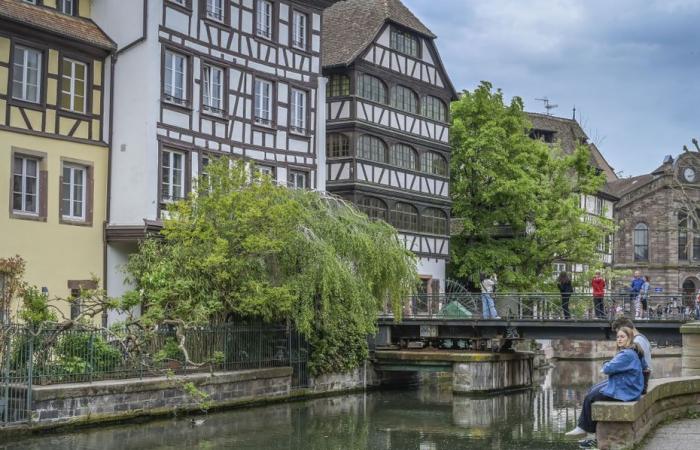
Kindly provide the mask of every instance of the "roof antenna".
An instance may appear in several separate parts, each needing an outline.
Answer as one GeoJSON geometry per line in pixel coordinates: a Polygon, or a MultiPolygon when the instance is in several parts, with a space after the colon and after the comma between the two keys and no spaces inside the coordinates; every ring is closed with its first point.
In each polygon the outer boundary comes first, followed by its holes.
{"type": "Polygon", "coordinates": [[[541,101],[544,103],[544,107],[546,110],[546,114],[551,116],[551,109],[557,108],[559,106],[555,104],[550,104],[549,100],[546,96],[542,98],[537,98],[534,100],[541,101]]]}
{"type": "Polygon", "coordinates": [[[574,104],[573,110],[573,114],[572,118],[575,122],[576,120],[576,108],[574,104]]]}

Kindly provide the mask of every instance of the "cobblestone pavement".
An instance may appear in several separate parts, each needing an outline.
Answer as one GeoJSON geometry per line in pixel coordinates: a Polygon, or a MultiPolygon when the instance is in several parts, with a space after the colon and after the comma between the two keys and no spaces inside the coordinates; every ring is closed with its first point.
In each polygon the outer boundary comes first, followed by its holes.
{"type": "Polygon", "coordinates": [[[684,419],[671,422],[656,429],[640,448],[640,450],[700,450],[700,419],[684,419]]]}

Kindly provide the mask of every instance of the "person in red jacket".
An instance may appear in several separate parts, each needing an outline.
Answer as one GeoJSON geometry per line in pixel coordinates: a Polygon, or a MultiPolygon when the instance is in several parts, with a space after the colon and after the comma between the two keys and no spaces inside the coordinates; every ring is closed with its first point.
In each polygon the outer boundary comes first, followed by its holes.
{"type": "Polygon", "coordinates": [[[606,285],[605,281],[601,276],[601,272],[597,270],[591,282],[593,293],[594,307],[596,319],[597,318],[601,319],[605,317],[604,306],[604,301],[605,289],[606,285]]]}

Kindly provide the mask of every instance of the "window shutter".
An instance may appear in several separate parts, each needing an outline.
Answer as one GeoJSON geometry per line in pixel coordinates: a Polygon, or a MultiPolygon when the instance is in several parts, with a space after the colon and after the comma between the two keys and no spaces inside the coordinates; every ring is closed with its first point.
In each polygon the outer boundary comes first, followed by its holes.
{"type": "Polygon", "coordinates": [[[86,167],[86,175],[87,179],[86,186],[86,205],[85,218],[86,224],[93,225],[94,194],[94,186],[93,173],[94,171],[92,167],[86,167]]]}
{"type": "Polygon", "coordinates": [[[440,293],[440,279],[432,279],[430,283],[431,287],[431,293],[434,295],[436,295],[440,293]]]}
{"type": "Polygon", "coordinates": [[[41,170],[39,180],[39,216],[42,221],[46,221],[47,215],[47,190],[48,172],[45,170],[41,170]]]}

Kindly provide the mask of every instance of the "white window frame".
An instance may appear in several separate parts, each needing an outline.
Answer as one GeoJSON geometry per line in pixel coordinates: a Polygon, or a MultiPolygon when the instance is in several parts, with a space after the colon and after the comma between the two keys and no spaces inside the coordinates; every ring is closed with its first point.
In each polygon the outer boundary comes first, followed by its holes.
{"type": "Polygon", "coordinates": [[[165,56],[164,69],[163,74],[164,78],[163,83],[163,92],[166,100],[173,103],[182,105],[186,104],[188,99],[187,84],[188,56],[169,50],[165,50],[165,56]],[[176,96],[176,83],[178,75],[182,77],[182,98],[176,96]],[[175,63],[178,59],[182,59],[182,72],[179,72],[176,68],[175,63]],[[168,68],[168,63],[170,60],[170,68],[168,68]]]}
{"type": "Polygon", "coordinates": [[[272,125],[273,91],[273,86],[272,82],[265,79],[256,79],[255,82],[254,107],[254,121],[259,124],[270,126],[272,125]]]}
{"type": "Polygon", "coordinates": [[[64,208],[62,214],[62,219],[73,221],[84,221],[86,216],[86,211],[87,169],[86,167],[74,164],[64,163],[62,169],[63,186],[62,187],[61,203],[62,207],[67,193],[68,197],[68,212],[64,208]],[[82,172],[82,184],[79,186],[76,182],[76,172],[82,172]],[[76,200],[75,192],[78,187],[82,187],[82,192],[79,199],[76,200]],[[75,208],[78,202],[82,205],[81,214],[75,214],[75,208]],[[69,169],[69,176],[66,180],[66,169],[69,169]]]}
{"type": "Polygon", "coordinates": [[[305,134],[307,131],[306,127],[307,107],[307,92],[293,87],[291,90],[291,97],[290,108],[291,112],[290,119],[290,131],[296,133],[305,134]]]}
{"type": "Polygon", "coordinates": [[[267,0],[256,0],[256,35],[268,39],[272,39],[272,26],[273,6],[271,2],[267,0]]]}
{"type": "Polygon", "coordinates": [[[20,214],[25,215],[38,216],[40,211],[41,192],[40,189],[40,159],[35,157],[20,155],[13,155],[13,174],[12,210],[14,214],[20,214]],[[28,179],[30,176],[28,175],[27,166],[30,161],[35,163],[35,173],[33,182],[35,195],[34,210],[27,210],[27,198],[31,195],[27,193],[28,179]],[[21,204],[20,209],[16,209],[14,205],[14,197],[18,192],[21,196],[21,204]],[[20,186],[20,191],[14,191],[14,180],[18,175],[21,179],[20,186]],[[17,166],[14,159],[20,159],[21,163],[20,172],[16,174],[17,166]]]}
{"type": "Polygon", "coordinates": [[[202,99],[203,107],[206,111],[218,114],[224,114],[224,96],[225,74],[224,70],[218,67],[206,64],[203,67],[203,80],[202,99]],[[219,79],[218,83],[212,82],[215,79],[214,75],[218,73],[219,75],[219,79]]]}
{"type": "Polygon", "coordinates": [[[75,0],[57,0],[57,9],[62,13],[68,15],[74,15],[75,11],[74,12],[75,4],[75,0]],[[68,11],[66,7],[67,6],[69,7],[68,11]]]}
{"type": "Polygon", "coordinates": [[[308,189],[308,173],[303,171],[288,170],[287,179],[288,187],[295,189],[308,189]],[[303,181],[303,186],[299,186],[299,180],[303,181]]]}
{"type": "Polygon", "coordinates": [[[39,50],[29,47],[18,45],[14,49],[14,53],[12,65],[12,72],[10,75],[12,78],[12,92],[11,94],[14,99],[34,103],[40,103],[41,99],[42,73],[42,63],[43,53],[39,50]],[[34,52],[37,56],[36,78],[37,82],[36,87],[36,98],[32,99],[28,98],[28,76],[31,69],[28,64],[28,55],[34,52]],[[21,80],[15,80],[14,75],[17,64],[14,60],[19,51],[23,54],[21,65],[21,80]],[[21,90],[18,97],[14,88],[15,82],[20,82],[21,90]]]}
{"type": "Polygon", "coordinates": [[[169,203],[185,198],[185,192],[186,152],[166,148],[161,150],[161,199],[163,203],[169,203]],[[173,163],[176,157],[180,157],[180,164],[179,185],[179,192],[175,192],[176,188],[174,181],[176,178],[175,173],[176,169],[173,163]],[[168,173],[168,181],[163,177],[163,173],[166,169],[168,173]],[[167,186],[167,196],[164,192],[164,186],[167,186]]]}
{"type": "Polygon", "coordinates": [[[308,15],[302,12],[298,11],[293,11],[293,24],[292,47],[302,50],[306,50],[307,48],[308,17],[308,15]]]}
{"type": "Polygon", "coordinates": [[[224,22],[224,0],[206,0],[205,10],[206,17],[213,20],[220,22],[224,22]]]}
{"type": "Polygon", "coordinates": [[[70,84],[69,91],[63,91],[63,84],[61,81],[61,97],[60,102],[62,105],[63,101],[62,95],[67,94],[70,99],[70,105],[68,109],[71,111],[84,114],[86,112],[87,102],[87,95],[88,91],[87,87],[88,65],[82,62],[67,58],[64,58],[63,62],[70,63],[71,73],[68,74],[64,72],[62,75],[63,79],[68,79],[70,84]],[[78,82],[83,82],[83,89],[82,104],[78,109],[76,106],[76,87],[78,82]],[[77,78],[76,73],[76,68],[78,65],[83,66],[83,71],[84,77],[82,80],[77,78]]]}
{"type": "Polygon", "coordinates": [[[275,178],[275,167],[273,166],[259,164],[255,164],[255,169],[261,174],[262,174],[269,176],[274,182],[275,178]]]}

